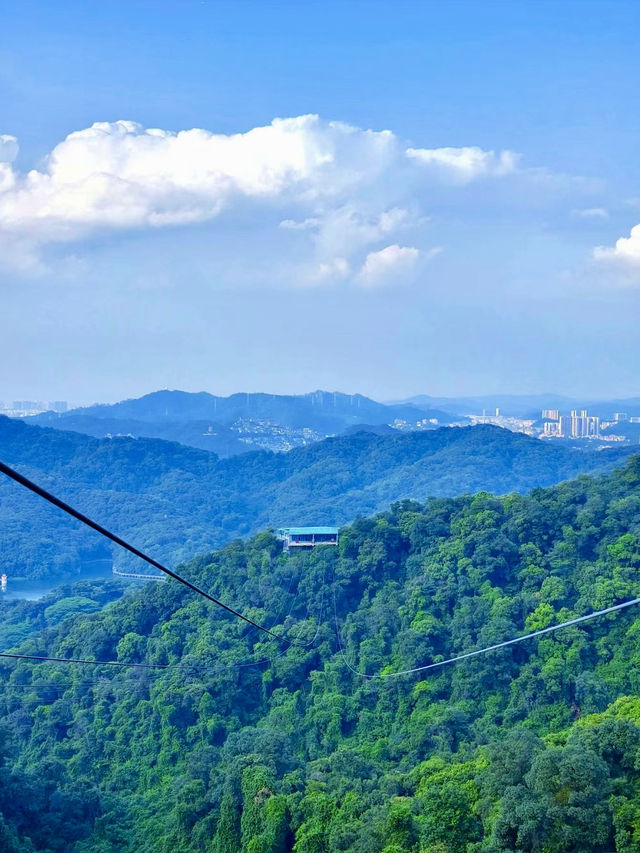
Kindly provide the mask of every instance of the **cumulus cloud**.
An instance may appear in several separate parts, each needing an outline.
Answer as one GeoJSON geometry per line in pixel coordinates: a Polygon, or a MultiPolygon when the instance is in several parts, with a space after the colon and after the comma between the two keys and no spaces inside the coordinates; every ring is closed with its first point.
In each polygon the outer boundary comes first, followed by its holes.
{"type": "Polygon", "coordinates": [[[358,275],[359,282],[365,286],[375,286],[406,275],[414,266],[420,255],[420,251],[413,247],[402,247],[396,244],[392,244],[378,251],[368,253],[358,275]]]}
{"type": "MultiPolygon", "coordinates": [[[[372,186],[380,177],[392,185],[399,177],[406,149],[392,132],[364,130],[339,122],[325,121],[313,114],[291,118],[273,120],[272,124],[234,135],[224,135],[197,128],[178,132],[143,127],[132,121],[97,122],[89,128],[71,133],[49,153],[43,169],[20,174],[7,165],[17,155],[17,141],[11,136],[0,136],[0,159],[4,164],[0,187],[0,227],[45,241],[74,240],[95,229],[157,227],[203,221],[215,218],[237,198],[259,201],[322,203],[330,199],[347,199],[360,188],[372,186]]],[[[515,169],[516,155],[472,148],[408,149],[406,153],[415,164],[434,166],[465,182],[480,176],[502,175],[515,169]]],[[[352,231],[374,230],[385,234],[404,212],[392,208],[379,214],[377,223],[356,222],[359,213],[347,207],[324,219],[327,230],[345,220],[352,231]]],[[[282,221],[283,228],[313,227],[314,217],[298,222],[290,217],[282,221]]]]}
{"type": "Polygon", "coordinates": [[[640,223],[631,229],[629,237],[622,237],[617,240],[614,247],[597,247],[594,251],[594,256],[596,260],[606,262],[613,262],[629,268],[640,270],[640,223]]]}
{"type": "Polygon", "coordinates": [[[515,172],[518,166],[520,155],[508,150],[497,153],[491,150],[487,151],[474,146],[457,148],[447,147],[434,149],[418,148],[408,148],[406,152],[407,157],[421,165],[444,177],[460,183],[467,183],[479,178],[492,177],[500,177],[515,172]]]}
{"type": "Polygon", "coordinates": [[[397,140],[389,131],[363,131],[341,123],[323,121],[317,116],[311,115],[288,119],[275,119],[270,125],[228,136],[197,129],[178,132],[144,128],[133,122],[94,123],[90,128],[72,133],[48,155],[44,170],[13,176],[10,184],[6,178],[0,200],[0,228],[33,232],[42,240],[70,240],[98,228],[132,228],[165,226],[204,221],[215,217],[236,198],[248,198],[256,201],[291,198],[311,200],[346,193],[362,182],[369,182],[394,159],[397,140]]]}
{"type": "MultiPolygon", "coordinates": [[[[425,247],[425,230],[439,204],[448,207],[451,188],[483,180],[501,181],[491,200],[496,207],[530,198],[520,185],[514,189],[505,178],[513,174],[520,183],[535,171],[519,169],[519,154],[473,147],[410,148],[390,130],[368,130],[310,115],[274,119],[270,124],[232,135],[217,134],[203,128],[175,131],[144,127],[132,121],[99,122],[70,134],[50,151],[40,168],[23,173],[13,164],[19,148],[14,136],[0,136],[0,246],[20,246],[19,252],[1,252],[4,262],[23,269],[44,270],[43,261],[56,263],[64,252],[89,252],[105,235],[135,233],[141,244],[159,230],[208,223],[207,240],[217,242],[220,264],[233,252],[235,269],[241,264],[245,280],[267,271],[268,280],[312,284],[341,280],[370,284],[409,270],[419,256],[424,260],[435,251],[425,247]],[[241,243],[248,238],[253,250],[245,254],[241,243]]],[[[485,209],[486,193],[467,193],[470,219],[485,209]]]]}

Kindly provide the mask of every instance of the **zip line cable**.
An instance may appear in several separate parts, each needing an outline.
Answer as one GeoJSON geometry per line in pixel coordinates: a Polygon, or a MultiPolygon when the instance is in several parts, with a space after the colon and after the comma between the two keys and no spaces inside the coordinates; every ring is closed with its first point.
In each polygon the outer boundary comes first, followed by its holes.
{"type": "MultiPolygon", "coordinates": [[[[208,669],[208,665],[202,664],[158,664],[103,660],[94,659],[66,658],[2,652],[0,658],[16,660],[29,660],[39,662],[68,663],[115,667],[120,668],[131,668],[147,670],[182,670],[192,675],[195,670],[208,669]]],[[[228,668],[256,665],[269,659],[246,663],[223,665],[215,672],[228,668]]]]}
{"type": "MultiPolygon", "coordinates": [[[[263,626],[227,605],[127,542],[10,467],[0,460],[0,472],[118,545],[234,616],[273,638],[292,646],[297,644],[263,626]]],[[[441,667],[509,646],[639,604],[640,597],[498,643],[479,649],[468,651],[444,660],[390,673],[367,674],[358,670],[348,662],[340,636],[334,578],[334,608],[336,632],[340,653],[347,668],[360,677],[370,679],[392,678],[430,670],[441,667]]],[[[193,669],[199,665],[152,664],[51,657],[5,653],[0,653],[0,658],[45,662],[70,663],[146,669],[174,669],[178,668],[193,669]]]]}
{"type": "MultiPolygon", "coordinates": [[[[125,541],[16,471],[0,461],[0,471],[23,486],[130,552],[253,627],[273,638],[286,643],[290,646],[300,646],[306,649],[313,644],[317,638],[320,628],[320,616],[314,637],[307,643],[300,643],[295,640],[289,640],[236,611],[125,541]]],[[[192,673],[196,670],[211,667],[203,664],[151,664],[51,657],[43,656],[0,653],[0,658],[31,660],[39,662],[70,663],[155,670],[182,669],[192,673]]],[[[253,666],[268,662],[270,658],[264,658],[260,660],[223,665],[216,668],[214,672],[220,672],[226,669],[253,666]]],[[[299,591],[289,608],[289,615],[294,607],[299,591]]],[[[293,581],[293,577],[289,585],[289,594],[293,581]]]]}
{"type": "Polygon", "coordinates": [[[172,578],[231,614],[279,641],[294,645],[296,644],[270,630],[230,607],[175,572],[168,568],[72,507],[4,463],[0,460],[0,471],[13,480],[97,532],[165,574],[172,578]]]}
{"type": "MultiPolygon", "coordinates": [[[[206,670],[211,676],[229,669],[240,669],[272,662],[272,658],[265,657],[260,659],[228,664],[221,664],[214,668],[207,664],[150,664],[114,661],[63,658],[12,653],[0,653],[0,658],[5,658],[19,660],[32,660],[38,662],[69,663],[136,668],[146,670],[182,670],[195,677],[199,671],[206,670]]],[[[322,613],[319,613],[317,621],[316,633],[308,643],[291,643],[303,648],[309,648],[317,639],[321,626],[322,613]]],[[[101,682],[73,682],[73,685],[80,683],[90,683],[95,684],[104,683],[113,684],[113,682],[104,678],[101,682]]],[[[289,608],[288,614],[289,616],[299,594],[299,590],[289,608]]],[[[287,594],[290,593],[294,578],[291,578],[287,594]]],[[[276,657],[286,654],[286,648],[281,654],[276,657]]],[[[321,609],[324,603],[321,599],[321,609]]],[[[324,584],[323,586],[323,599],[324,597],[324,584]]]]}
{"type": "Polygon", "coordinates": [[[549,633],[636,605],[640,603],[640,597],[630,600],[554,625],[550,626],[498,643],[483,648],[465,652],[445,660],[394,672],[386,673],[369,674],[359,671],[348,662],[344,648],[341,642],[334,586],[334,607],[336,626],[336,631],[340,653],[347,668],[360,677],[368,679],[377,679],[392,678],[433,669],[457,662],[549,633]]]}
{"type": "MultiPolygon", "coordinates": [[[[6,658],[18,660],[30,660],[44,662],[71,663],[96,665],[118,667],[132,667],[146,669],[169,669],[176,668],[176,665],[168,664],[155,664],[133,663],[118,661],[110,661],[87,659],[83,659],[52,657],[12,653],[0,653],[0,658],[6,658]]],[[[182,668],[190,668],[188,665],[182,668]]]]}

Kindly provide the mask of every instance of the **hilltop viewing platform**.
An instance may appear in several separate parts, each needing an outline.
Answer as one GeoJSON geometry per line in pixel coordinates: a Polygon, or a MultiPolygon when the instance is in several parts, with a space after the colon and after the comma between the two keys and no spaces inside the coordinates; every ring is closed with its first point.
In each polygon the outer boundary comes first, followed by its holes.
{"type": "Polygon", "coordinates": [[[284,544],[284,550],[288,551],[292,548],[312,548],[318,545],[338,545],[338,528],[331,526],[310,526],[306,527],[292,527],[280,528],[276,530],[276,535],[284,544]]]}

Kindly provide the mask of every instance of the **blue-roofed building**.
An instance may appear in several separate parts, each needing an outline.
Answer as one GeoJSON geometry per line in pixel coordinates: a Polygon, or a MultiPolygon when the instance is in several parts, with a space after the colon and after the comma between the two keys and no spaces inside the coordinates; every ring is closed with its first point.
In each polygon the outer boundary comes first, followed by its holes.
{"type": "Polygon", "coordinates": [[[338,527],[330,526],[309,526],[307,527],[290,527],[280,528],[276,530],[276,535],[284,544],[284,550],[287,551],[293,548],[312,548],[318,545],[338,545],[338,527]]]}

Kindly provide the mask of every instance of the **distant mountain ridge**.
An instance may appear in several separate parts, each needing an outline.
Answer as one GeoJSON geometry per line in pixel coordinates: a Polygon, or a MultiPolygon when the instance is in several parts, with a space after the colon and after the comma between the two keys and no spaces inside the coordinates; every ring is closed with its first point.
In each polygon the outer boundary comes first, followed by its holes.
{"type": "Polygon", "coordinates": [[[53,421],[58,419],[63,421],[71,415],[87,415],[95,418],[134,419],[141,421],[215,420],[219,424],[228,425],[240,418],[253,417],[273,419],[286,426],[299,427],[310,425],[309,418],[334,428],[378,418],[427,416],[448,419],[450,414],[432,407],[426,408],[411,403],[391,404],[380,403],[359,394],[352,395],[336,392],[317,391],[302,395],[281,395],[261,393],[236,393],[227,397],[221,397],[205,392],[185,392],[177,390],[163,390],[113,404],[100,404],[63,413],[46,413],[32,417],[33,422],[45,419],[53,421]]]}
{"type": "Polygon", "coordinates": [[[385,405],[359,394],[351,395],[319,391],[303,395],[277,395],[261,393],[238,393],[224,398],[204,392],[195,393],[164,390],[112,404],[101,404],[62,413],[47,412],[24,419],[30,423],[81,432],[98,437],[121,434],[171,440],[226,456],[249,452],[259,447],[281,450],[310,443],[361,424],[386,425],[398,420],[416,422],[421,419],[436,419],[439,424],[449,424],[456,420],[455,416],[435,408],[422,408],[411,404],[385,405]]]}
{"type": "MultiPolygon", "coordinates": [[[[407,498],[422,500],[430,496],[451,496],[483,490],[504,493],[553,484],[581,473],[609,471],[629,455],[625,448],[593,453],[574,451],[490,426],[438,429],[430,431],[378,435],[367,431],[331,438],[282,454],[262,451],[221,459],[209,453],[172,442],[142,438],[97,439],[85,435],[35,426],[0,416],[0,458],[158,558],[176,562],[269,526],[344,523],[407,498]]],[[[107,557],[112,553],[103,540],[5,478],[0,476],[0,569],[12,577],[76,576],[86,561],[107,557]]],[[[128,555],[115,554],[119,566],[132,565],[128,555]]]]}

